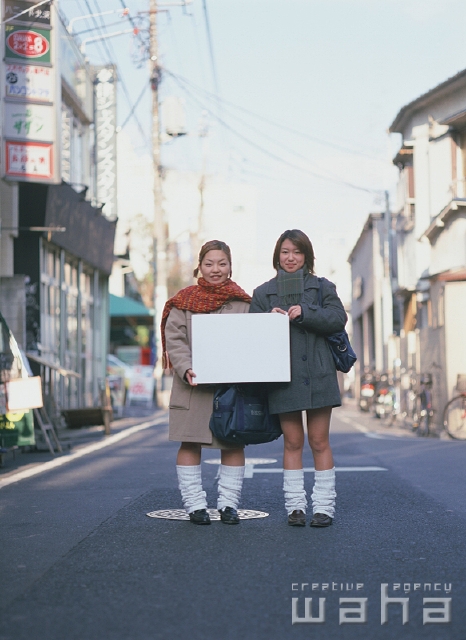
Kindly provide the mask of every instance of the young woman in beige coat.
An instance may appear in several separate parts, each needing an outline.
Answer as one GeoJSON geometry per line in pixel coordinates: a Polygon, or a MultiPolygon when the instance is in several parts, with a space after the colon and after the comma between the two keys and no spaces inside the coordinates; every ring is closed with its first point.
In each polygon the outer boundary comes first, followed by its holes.
{"type": "Polygon", "coordinates": [[[166,303],[162,319],[162,344],[164,352],[165,364],[173,369],[173,383],[169,408],[169,439],[181,442],[177,458],[177,476],[183,504],[193,524],[210,524],[205,492],[202,488],[201,469],[201,448],[220,448],[221,456],[217,509],[220,513],[221,521],[226,524],[239,524],[239,518],[237,512],[245,469],[244,449],[216,439],[208,428],[213,406],[214,387],[206,385],[196,386],[196,375],[192,368],[191,337],[191,320],[193,313],[248,313],[250,296],[231,280],[231,251],[224,242],[214,240],[206,243],[200,250],[198,266],[194,272],[194,277],[201,276],[197,284],[183,289],[166,303]]]}

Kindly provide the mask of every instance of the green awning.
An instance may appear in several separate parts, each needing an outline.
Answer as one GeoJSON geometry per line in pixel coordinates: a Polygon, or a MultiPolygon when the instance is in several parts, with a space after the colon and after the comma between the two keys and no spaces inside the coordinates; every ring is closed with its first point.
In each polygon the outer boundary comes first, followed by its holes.
{"type": "Polygon", "coordinates": [[[128,297],[121,297],[110,294],[110,317],[133,317],[152,316],[154,315],[153,311],[144,306],[143,304],[128,297]]]}

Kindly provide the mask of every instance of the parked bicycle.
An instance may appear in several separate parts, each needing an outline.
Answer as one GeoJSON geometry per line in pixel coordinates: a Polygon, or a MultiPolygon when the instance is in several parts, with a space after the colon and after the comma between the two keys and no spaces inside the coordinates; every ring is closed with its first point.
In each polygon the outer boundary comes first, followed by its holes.
{"type": "Polygon", "coordinates": [[[450,400],[445,407],[443,424],[446,431],[451,438],[458,440],[466,440],[466,375],[458,375],[456,388],[459,394],[450,400]]]}
{"type": "Polygon", "coordinates": [[[432,403],[432,375],[428,373],[426,374],[421,374],[419,390],[416,396],[412,427],[415,432],[420,436],[428,437],[431,433],[431,428],[434,413],[432,403]]]}
{"type": "Polygon", "coordinates": [[[360,392],[359,407],[361,411],[370,411],[372,405],[374,400],[375,388],[375,376],[371,373],[365,373],[361,378],[361,387],[360,392]]]}
{"type": "Polygon", "coordinates": [[[375,401],[374,408],[374,414],[376,418],[384,418],[392,416],[393,412],[394,404],[394,390],[389,387],[383,387],[378,393],[375,401]]]}
{"type": "Polygon", "coordinates": [[[375,399],[373,405],[374,416],[379,419],[384,418],[390,418],[392,423],[395,418],[395,411],[397,410],[395,394],[395,390],[389,381],[389,376],[386,374],[381,374],[376,386],[375,399]]]}

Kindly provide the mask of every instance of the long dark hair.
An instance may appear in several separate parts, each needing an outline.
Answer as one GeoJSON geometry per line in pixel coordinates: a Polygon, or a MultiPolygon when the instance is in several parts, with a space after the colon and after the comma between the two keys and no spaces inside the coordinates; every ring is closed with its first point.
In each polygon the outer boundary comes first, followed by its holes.
{"type": "Polygon", "coordinates": [[[280,263],[280,252],[282,243],[288,238],[304,255],[306,264],[310,274],[314,274],[314,268],[315,256],[312,244],[309,238],[303,231],[296,229],[287,230],[281,234],[276,243],[273,255],[273,267],[278,271],[280,263]]]}
{"type": "Polygon", "coordinates": [[[199,272],[199,268],[205,256],[209,251],[214,250],[219,250],[225,253],[230,264],[230,278],[232,274],[232,264],[231,251],[229,246],[225,242],[217,240],[212,240],[205,243],[201,248],[199,253],[198,262],[198,266],[194,269],[193,273],[194,277],[198,277],[199,272]]]}

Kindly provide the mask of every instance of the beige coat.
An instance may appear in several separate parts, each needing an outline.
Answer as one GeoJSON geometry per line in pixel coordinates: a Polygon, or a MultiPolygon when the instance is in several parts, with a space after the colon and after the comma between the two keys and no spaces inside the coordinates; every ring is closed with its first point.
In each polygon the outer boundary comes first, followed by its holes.
{"type": "MultiPolygon", "coordinates": [[[[174,374],[169,407],[169,439],[173,441],[201,443],[202,445],[217,448],[238,448],[238,446],[218,441],[212,434],[209,428],[209,423],[213,405],[214,386],[204,385],[192,387],[183,379],[186,371],[192,367],[191,342],[191,324],[192,312],[174,308],[170,311],[165,330],[166,346],[174,374]]],[[[213,313],[249,313],[249,304],[242,301],[232,300],[213,313]]]]}

